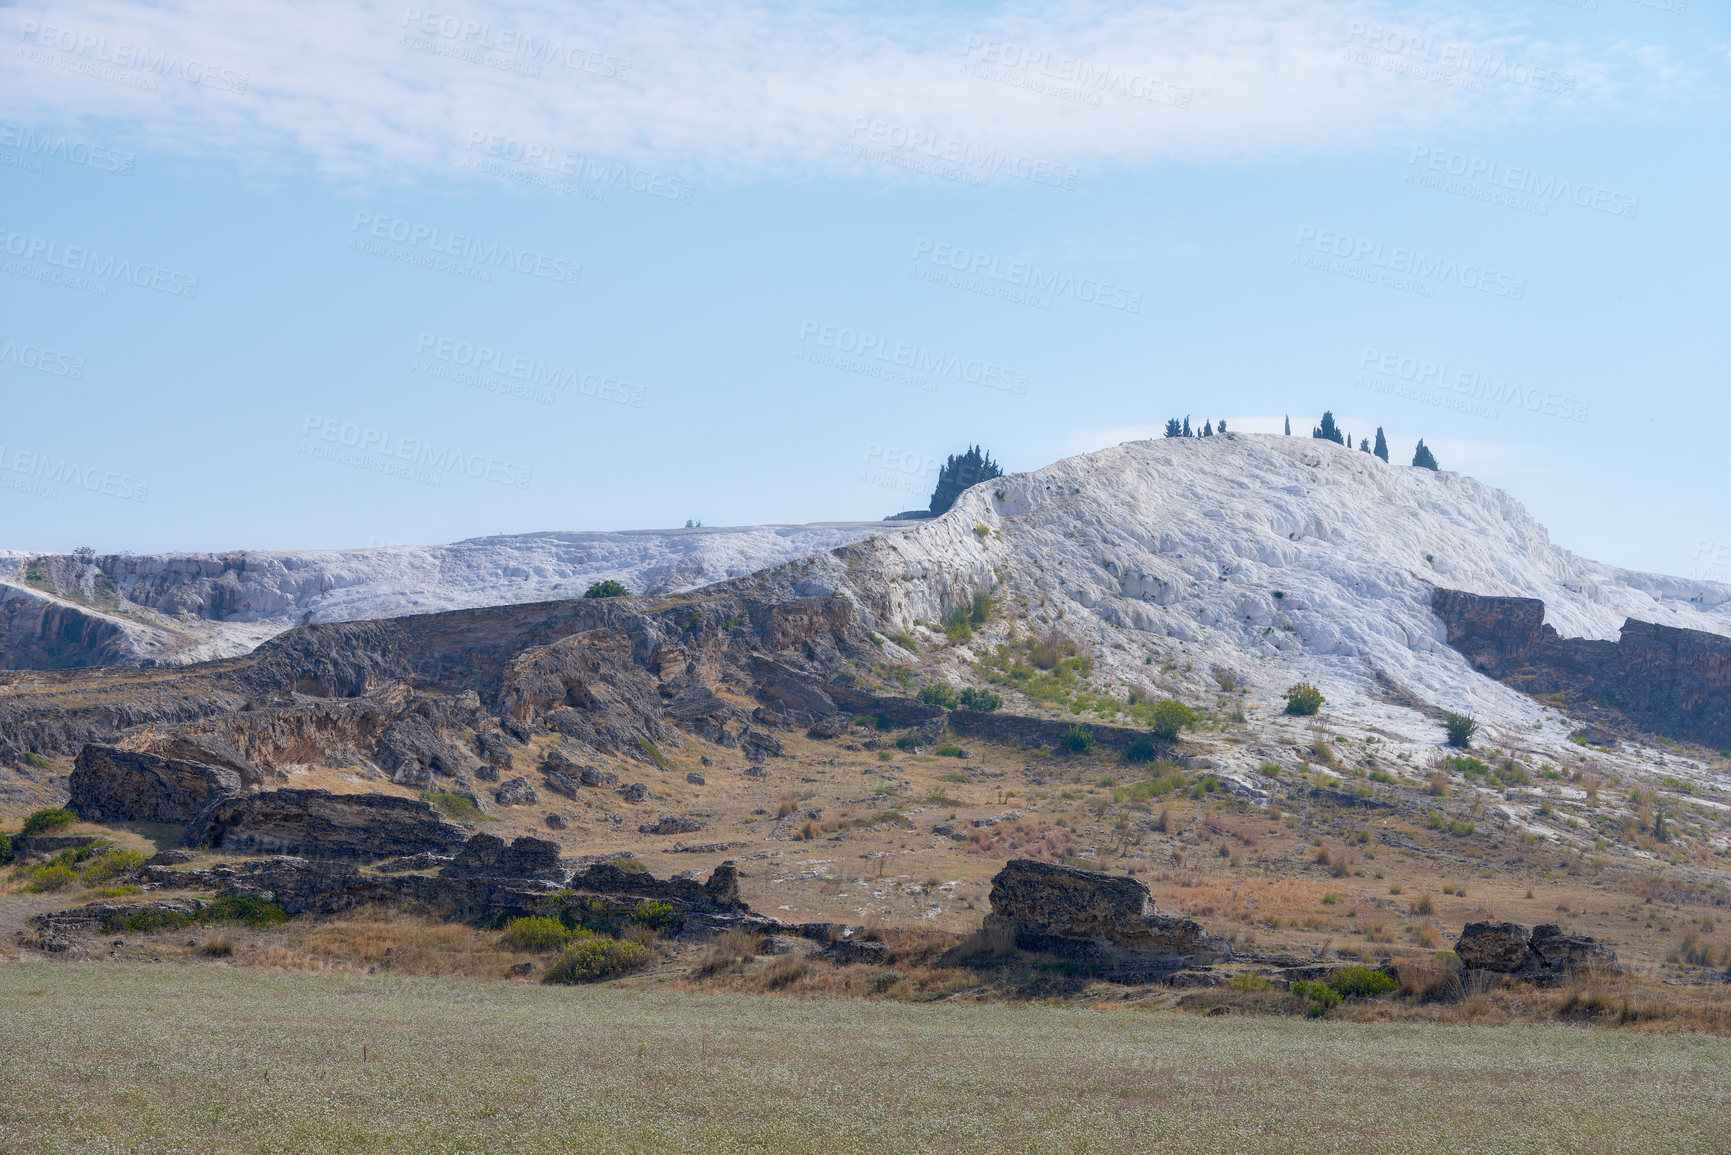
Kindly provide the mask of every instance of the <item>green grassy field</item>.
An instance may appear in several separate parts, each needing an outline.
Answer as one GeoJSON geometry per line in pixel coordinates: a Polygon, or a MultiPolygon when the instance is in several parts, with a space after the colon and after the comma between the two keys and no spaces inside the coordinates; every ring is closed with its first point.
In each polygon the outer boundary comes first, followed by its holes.
{"type": "Polygon", "coordinates": [[[1155,1014],[1028,1005],[935,1005],[694,995],[663,991],[259,972],[218,966],[16,963],[0,967],[0,1149],[24,1151],[921,1151],[1670,1152],[1726,1151],[1731,1100],[1731,1039],[1550,1026],[1459,1027],[1155,1014]]]}

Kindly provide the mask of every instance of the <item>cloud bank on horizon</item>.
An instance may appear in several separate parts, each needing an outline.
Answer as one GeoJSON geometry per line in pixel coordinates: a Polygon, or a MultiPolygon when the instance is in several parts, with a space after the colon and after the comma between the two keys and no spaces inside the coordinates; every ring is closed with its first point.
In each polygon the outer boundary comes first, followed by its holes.
{"type": "Polygon", "coordinates": [[[528,181],[569,176],[609,159],[649,166],[641,177],[678,197],[682,181],[742,182],[773,175],[922,174],[942,166],[977,167],[981,154],[1027,179],[1060,182],[1077,170],[1334,153],[1437,133],[1684,98],[1695,81],[1663,48],[1626,43],[1595,50],[1535,33],[1526,19],[1450,8],[1247,0],[1210,4],[1069,5],[1050,11],[1004,6],[982,13],[894,13],[757,4],[599,4],[578,11],[547,3],[327,3],[171,1],[148,7],[108,0],[13,7],[0,74],[8,115],[41,124],[100,128],[190,157],[231,157],[257,176],[310,165],[334,181],[365,183],[451,178],[492,166],[528,181]]]}

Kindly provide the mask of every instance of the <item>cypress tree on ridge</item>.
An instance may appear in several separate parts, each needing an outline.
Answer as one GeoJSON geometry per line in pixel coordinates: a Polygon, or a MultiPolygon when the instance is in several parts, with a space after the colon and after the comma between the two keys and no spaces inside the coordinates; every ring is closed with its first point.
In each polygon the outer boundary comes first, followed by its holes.
{"type": "Polygon", "coordinates": [[[1389,451],[1383,429],[1379,426],[1376,432],[1376,439],[1373,454],[1385,462],[1389,462],[1389,451]]]}
{"type": "Polygon", "coordinates": [[[950,455],[942,468],[929,506],[931,513],[936,517],[949,510],[964,491],[979,482],[1002,476],[1002,469],[975,444],[963,455],[950,455]]]}
{"type": "Polygon", "coordinates": [[[1426,468],[1435,471],[1440,467],[1434,455],[1421,438],[1418,443],[1412,464],[1416,467],[1426,468]]]}

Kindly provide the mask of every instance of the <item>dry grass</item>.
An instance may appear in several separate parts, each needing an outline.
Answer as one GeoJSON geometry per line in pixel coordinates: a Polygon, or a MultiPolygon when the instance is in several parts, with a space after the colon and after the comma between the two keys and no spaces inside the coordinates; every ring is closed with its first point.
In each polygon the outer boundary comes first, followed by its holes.
{"type": "Polygon", "coordinates": [[[487,980],[519,976],[521,963],[537,968],[547,960],[540,952],[502,947],[499,933],[481,931],[463,924],[436,922],[405,912],[372,906],[342,917],[313,921],[294,920],[271,932],[249,936],[237,944],[236,963],[245,966],[282,970],[317,971],[327,969],[429,977],[448,976],[487,980]]]}
{"type": "Polygon", "coordinates": [[[940,1010],[882,999],[767,998],[610,986],[577,988],[355,975],[250,972],[224,967],[23,964],[0,967],[0,998],[12,1036],[53,1044],[0,1050],[0,1133],[14,1150],[339,1151],[756,1151],[1279,1152],[1721,1151],[1731,1088],[1731,1040],[1627,1030],[1277,1018],[1124,1012],[1123,1006],[947,1005],[940,1010]]]}

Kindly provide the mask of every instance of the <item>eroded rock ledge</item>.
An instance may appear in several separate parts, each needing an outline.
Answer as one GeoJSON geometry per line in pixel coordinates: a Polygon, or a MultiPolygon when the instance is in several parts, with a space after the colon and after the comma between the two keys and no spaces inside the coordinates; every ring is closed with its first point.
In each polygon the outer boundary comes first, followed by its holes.
{"type": "Polygon", "coordinates": [[[1616,642],[1562,637],[1544,621],[1545,605],[1540,599],[1487,596],[1438,588],[1431,603],[1447,629],[1447,641],[1477,669],[1525,693],[1562,693],[1608,704],[1642,727],[1669,737],[1698,741],[1721,749],[1731,745],[1731,637],[1627,619],[1616,642]]]}

